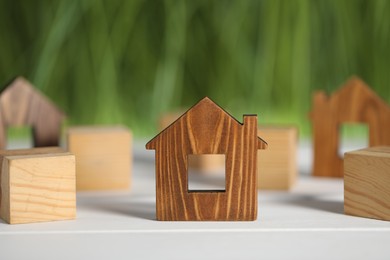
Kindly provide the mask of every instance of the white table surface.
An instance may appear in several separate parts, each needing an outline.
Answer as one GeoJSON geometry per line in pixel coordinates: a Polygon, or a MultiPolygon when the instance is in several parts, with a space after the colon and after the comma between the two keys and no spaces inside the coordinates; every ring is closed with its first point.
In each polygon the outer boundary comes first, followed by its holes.
{"type": "MultiPolygon", "coordinates": [[[[390,259],[390,222],[347,216],[343,214],[343,182],[339,179],[314,178],[303,174],[294,188],[289,192],[263,191],[259,192],[259,213],[257,221],[251,222],[160,222],[155,220],[154,152],[144,150],[142,143],[137,143],[134,153],[133,180],[132,189],[126,192],[81,192],[77,194],[77,220],[29,224],[11,225],[0,222],[0,259],[159,259],[320,259],[390,259]]],[[[309,172],[311,157],[309,146],[304,143],[299,150],[299,166],[301,174],[309,172]]]]}

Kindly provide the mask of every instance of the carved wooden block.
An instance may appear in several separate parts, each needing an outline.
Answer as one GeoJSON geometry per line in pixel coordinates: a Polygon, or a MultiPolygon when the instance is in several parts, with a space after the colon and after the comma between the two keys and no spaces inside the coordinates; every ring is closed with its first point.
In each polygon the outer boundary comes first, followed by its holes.
{"type": "MultiPolygon", "coordinates": [[[[202,157],[196,157],[192,158],[189,162],[189,167],[190,167],[196,170],[200,173],[204,173],[204,174],[208,173],[215,172],[224,168],[224,164],[225,162],[224,158],[218,157],[211,157],[206,156],[202,157]]],[[[183,113],[175,112],[171,113],[164,114],[160,119],[159,122],[159,130],[162,131],[178,119],[183,113]]]]}
{"type": "Polygon", "coordinates": [[[131,151],[131,146],[132,138],[131,133],[127,128],[120,126],[82,126],[78,127],[72,127],[67,130],[67,136],[68,150],[76,155],[77,185],[77,190],[106,190],[129,189],[130,184],[132,156],[131,151]]]}
{"type": "Polygon", "coordinates": [[[338,154],[340,142],[339,139],[339,129],[342,123],[366,123],[369,127],[369,146],[390,145],[390,107],[367,86],[363,81],[356,77],[348,81],[345,85],[329,97],[322,91],[315,93],[313,99],[313,108],[310,116],[312,121],[313,131],[314,156],[313,169],[313,175],[318,176],[343,177],[343,160],[338,154]]]}
{"type": "Polygon", "coordinates": [[[344,168],[344,208],[345,214],[363,217],[390,221],[390,147],[374,147],[345,153],[344,168]]]}
{"type": "Polygon", "coordinates": [[[33,131],[34,146],[37,147],[58,146],[61,133],[61,124],[65,117],[65,116],[49,99],[36,89],[26,80],[22,77],[17,77],[0,92],[0,149],[5,149],[6,145],[7,129],[8,127],[31,126],[33,131]]]}
{"type": "Polygon", "coordinates": [[[58,148],[34,148],[36,149],[16,150],[0,151],[0,166],[1,170],[0,179],[0,217],[10,224],[27,223],[47,221],[75,219],[76,215],[75,158],[71,153],[65,152],[58,148]]]}
{"type": "Polygon", "coordinates": [[[215,103],[206,97],[191,108],[176,121],[146,144],[146,149],[155,149],[156,163],[156,212],[158,220],[173,221],[200,220],[214,221],[218,220],[235,221],[239,220],[244,221],[255,220],[257,216],[257,176],[256,172],[257,166],[257,150],[266,148],[267,144],[257,136],[257,115],[244,115],[244,122],[241,124],[215,103]],[[187,157],[192,154],[224,154],[226,160],[225,171],[226,179],[225,190],[219,190],[201,191],[188,189],[188,168],[187,157]]]}
{"type": "Polygon", "coordinates": [[[258,169],[258,182],[257,187],[260,189],[265,189],[286,190],[291,188],[295,184],[297,176],[297,143],[298,133],[297,128],[285,126],[259,126],[258,135],[263,137],[268,142],[268,146],[267,150],[260,150],[258,153],[258,165],[262,165],[258,169]]]}

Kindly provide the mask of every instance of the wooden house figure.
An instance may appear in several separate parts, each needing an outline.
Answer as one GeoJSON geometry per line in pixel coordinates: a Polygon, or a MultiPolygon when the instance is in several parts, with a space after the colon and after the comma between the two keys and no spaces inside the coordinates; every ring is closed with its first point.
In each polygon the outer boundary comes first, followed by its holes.
{"type": "Polygon", "coordinates": [[[146,144],[146,149],[155,149],[156,167],[156,214],[158,220],[167,221],[195,221],[199,220],[208,221],[248,221],[257,219],[257,173],[257,150],[266,148],[267,144],[257,136],[257,115],[244,115],[244,124],[240,123],[210,99],[205,97],[154,138],[146,144]],[[226,155],[225,164],[225,190],[211,191],[188,190],[188,155],[221,154],[226,155]]]}
{"type": "Polygon", "coordinates": [[[58,146],[59,144],[61,128],[61,124],[65,116],[49,99],[36,89],[26,80],[22,77],[18,77],[0,91],[0,149],[5,149],[6,145],[7,129],[9,127],[15,127],[28,126],[32,127],[32,133],[35,147],[54,146],[58,146]]]}
{"type": "Polygon", "coordinates": [[[364,123],[368,125],[369,131],[369,146],[390,145],[390,107],[371,89],[359,78],[353,76],[345,85],[335,92],[329,97],[322,91],[315,93],[313,99],[313,107],[310,116],[312,122],[313,132],[314,157],[313,168],[313,176],[343,177],[343,160],[338,153],[340,144],[339,139],[339,128],[344,123],[364,123]]]}

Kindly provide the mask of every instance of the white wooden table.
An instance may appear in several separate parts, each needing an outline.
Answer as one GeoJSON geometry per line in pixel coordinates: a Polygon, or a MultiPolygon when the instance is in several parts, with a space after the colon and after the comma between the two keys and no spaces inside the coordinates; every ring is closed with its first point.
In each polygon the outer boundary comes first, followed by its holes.
{"type": "MultiPolygon", "coordinates": [[[[134,153],[133,184],[130,192],[86,192],[77,194],[77,220],[17,225],[10,225],[0,222],[0,260],[23,259],[201,259],[385,259],[390,260],[390,222],[347,216],[343,214],[343,182],[338,179],[318,179],[307,176],[300,178],[294,189],[289,192],[259,192],[259,211],[258,220],[253,222],[160,222],[155,219],[154,152],[146,151],[138,144],[134,153]]],[[[307,172],[310,160],[310,151],[304,144],[300,150],[300,167],[302,172],[307,172]]]]}

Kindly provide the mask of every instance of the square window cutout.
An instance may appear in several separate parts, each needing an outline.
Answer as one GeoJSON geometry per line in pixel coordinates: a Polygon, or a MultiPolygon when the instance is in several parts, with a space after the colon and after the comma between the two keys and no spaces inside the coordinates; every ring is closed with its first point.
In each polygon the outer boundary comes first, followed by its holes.
{"type": "Polygon", "coordinates": [[[189,154],[187,158],[188,160],[188,192],[225,192],[226,188],[225,159],[225,154],[200,154],[202,155],[189,154]]]}
{"type": "Polygon", "coordinates": [[[25,149],[32,148],[34,144],[33,143],[33,131],[32,127],[26,126],[21,126],[19,127],[8,127],[6,131],[6,149],[25,149]]]}

